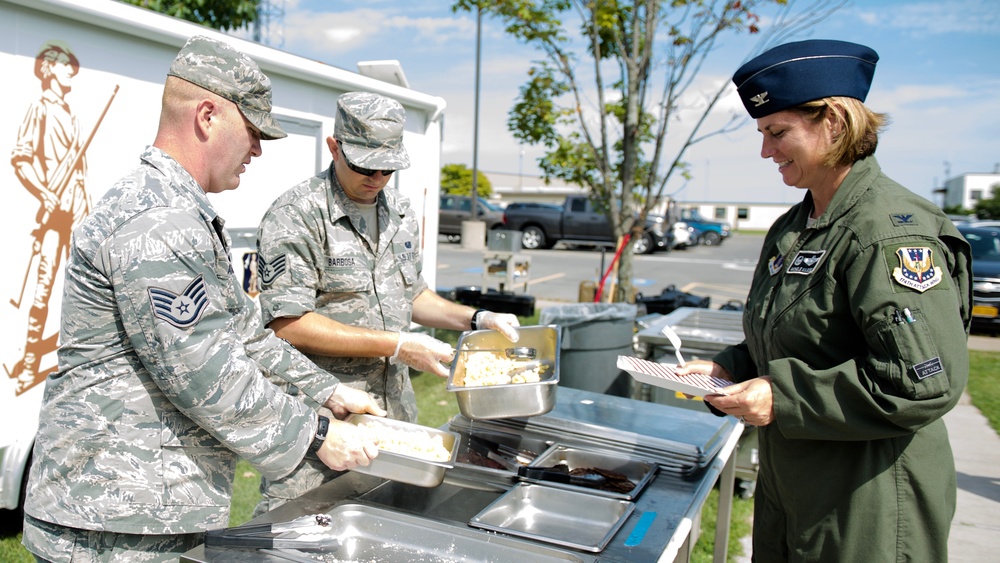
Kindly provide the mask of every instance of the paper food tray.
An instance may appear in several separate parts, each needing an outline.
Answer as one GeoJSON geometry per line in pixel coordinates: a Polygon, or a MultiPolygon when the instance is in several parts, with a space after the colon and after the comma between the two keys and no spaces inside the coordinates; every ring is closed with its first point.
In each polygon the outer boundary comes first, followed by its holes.
{"type": "Polygon", "coordinates": [[[670,366],[628,356],[619,356],[617,363],[618,368],[627,372],[637,381],[695,396],[703,396],[713,394],[724,394],[721,389],[732,384],[730,381],[699,374],[694,374],[679,376],[670,366]]]}

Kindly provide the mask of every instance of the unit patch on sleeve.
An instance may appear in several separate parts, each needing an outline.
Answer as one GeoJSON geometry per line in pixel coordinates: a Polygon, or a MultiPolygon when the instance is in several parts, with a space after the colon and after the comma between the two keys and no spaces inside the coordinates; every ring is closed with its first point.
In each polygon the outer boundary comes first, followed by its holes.
{"type": "Polygon", "coordinates": [[[287,268],[287,258],[284,253],[268,262],[258,255],[258,276],[262,285],[270,285],[277,278],[285,272],[287,268]]]}
{"type": "Polygon", "coordinates": [[[928,247],[901,247],[894,251],[899,260],[899,267],[893,268],[892,277],[898,284],[918,291],[923,292],[939,284],[943,278],[943,273],[940,267],[935,266],[933,260],[933,250],[928,247]]]}
{"type": "Polygon", "coordinates": [[[154,316],[179,328],[185,329],[197,323],[208,304],[208,299],[205,281],[203,276],[199,276],[187,285],[181,294],[177,294],[167,289],[152,287],[147,290],[153,310],[154,316]]]}
{"type": "Polygon", "coordinates": [[[808,275],[812,273],[819,264],[826,251],[824,250],[800,250],[791,261],[786,272],[787,274],[808,275]]]}

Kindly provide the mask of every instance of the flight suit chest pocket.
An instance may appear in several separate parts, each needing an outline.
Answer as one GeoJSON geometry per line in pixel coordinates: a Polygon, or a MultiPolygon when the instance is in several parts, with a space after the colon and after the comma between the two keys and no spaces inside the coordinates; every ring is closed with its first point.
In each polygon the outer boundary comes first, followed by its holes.
{"type": "Polygon", "coordinates": [[[891,382],[903,398],[919,400],[940,397],[950,389],[949,377],[935,343],[927,327],[927,320],[922,317],[921,310],[911,310],[906,310],[890,316],[873,327],[882,348],[883,357],[878,359],[885,363],[891,382]]]}
{"type": "Polygon", "coordinates": [[[323,272],[322,287],[325,292],[346,293],[370,293],[374,286],[370,269],[364,260],[357,256],[329,256],[323,272]]]}

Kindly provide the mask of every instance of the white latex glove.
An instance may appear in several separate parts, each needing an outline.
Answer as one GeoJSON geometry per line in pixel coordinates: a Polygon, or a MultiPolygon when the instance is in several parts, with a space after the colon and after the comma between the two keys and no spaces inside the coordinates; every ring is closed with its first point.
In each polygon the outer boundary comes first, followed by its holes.
{"type": "Polygon", "coordinates": [[[359,466],[368,466],[377,456],[379,451],[378,444],[369,434],[354,424],[337,420],[331,420],[326,439],[316,454],[319,459],[330,468],[337,471],[347,470],[359,466]]]}
{"type": "Polygon", "coordinates": [[[390,360],[397,359],[408,366],[420,371],[432,373],[442,377],[448,377],[449,369],[441,362],[449,362],[453,360],[455,353],[453,346],[422,333],[400,332],[396,350],[390,360]]]}
{"type": "Polygon", "coordinates": [[[353,388],[343,384],[338,384],[335,388],[333,393],[323,405],[332,412],[335,418],[342,420],[352,413],[371,414],[377,416],[386,416],[387,412],[379,406],[373,397],[365,391],[353,388]]]}
{"type": "Polygon", "coordinates": [[[481,311],[476,318],[476,326],[480,329],[491,329],[496,330],[502,334],[512,342],[516,342],[520,339],[516,328],[520,326],[517,317],[512,314],[489,312],[491,311],[481,311]]]}

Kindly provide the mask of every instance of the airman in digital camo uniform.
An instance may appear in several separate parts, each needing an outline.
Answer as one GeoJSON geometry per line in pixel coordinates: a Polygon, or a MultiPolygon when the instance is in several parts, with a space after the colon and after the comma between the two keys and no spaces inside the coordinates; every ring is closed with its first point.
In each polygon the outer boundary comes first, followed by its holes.
{"type": "MultiPolygon", "coordinates": [[[[423,333],[408,332],[412,321],[425,326],[450,329],[489,328],[500,330],[511,340],[517,340],[518,317],[476,309],[448,301],[431,291],[423,281],[418,216],[398,189],[385,189],[393,172],[409,167],[409,157],[403,145],[405,110],[397,101],[373,93],[353,92],[339,96],[334,135],[326,140],[334,161],[330,167],[281,195],[265,214],[258,235],[262,311],[265,323],[322,367],[336,373],[342,381],[372,394],[393,418],[412,422],[417,420],[416,399],[408,376],[409,367],[447,377],[446,363],[455,356],[452,347],[423,333]]],[[[299,470],[282,480],[262,479],[263,498],[257,512],[270,509],[321,484],[333,475],[327,468],[308,459],[299,470]]]]}
{"type": "Polygon", "coordinates": [[[270,82],[251,59],[221,41],[195,36],[184,46],[171,65],[165,85],[159,130],[152,146],[146,149],[137,168],[114,185],[73,235],[64,296],[59,370],[47,379],[25,508],[24,545],[39,559],[53,561],[167,561],[201,543],[205,530],[227,527],[236,459],[242,456],[268,478],[279,478],[293,470],[310,451],[334,470],[368,464],[379,451],[351,423],[319,418],[313,409],[323,404],[338,418],[354,411],[385,415],[368,394],[342,384],[264,328],[254,302],[244,294],[230,262],[230,241],[206,194],[237,188],[248,163],[261,154],[261,140],[286,136],[271,114],[270,82]],[[290,397],[268,381],[268,375],[294,382],[302,400],[290,397]]]}

